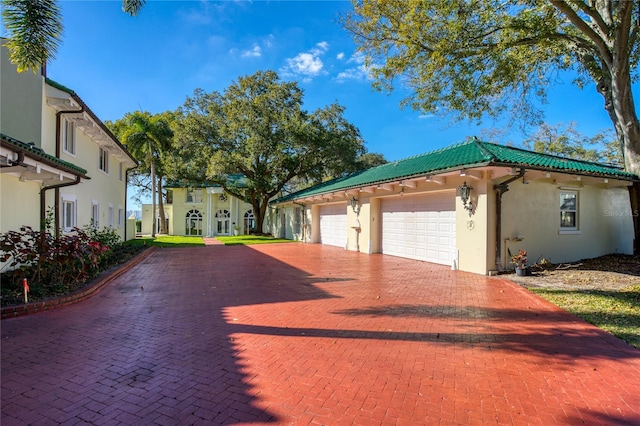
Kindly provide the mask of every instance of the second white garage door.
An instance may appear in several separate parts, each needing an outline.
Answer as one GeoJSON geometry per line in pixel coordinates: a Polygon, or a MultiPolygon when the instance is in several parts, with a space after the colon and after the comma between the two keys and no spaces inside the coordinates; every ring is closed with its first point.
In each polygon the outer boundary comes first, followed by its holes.
{"type": "Polygon", "coordinates": [[[382,253],[443,264],[452,265],[456,257],[455,214],[455,193],[448,192],[433,195],[407,196],[382,200],[382,253]]]}
{"type": "Polygon", "coordinates": [[[345,248],[347,243],[347,221],[346,204],[336,204],[334,205],[325,205],[320,208],[320,243],[345,248]]]}

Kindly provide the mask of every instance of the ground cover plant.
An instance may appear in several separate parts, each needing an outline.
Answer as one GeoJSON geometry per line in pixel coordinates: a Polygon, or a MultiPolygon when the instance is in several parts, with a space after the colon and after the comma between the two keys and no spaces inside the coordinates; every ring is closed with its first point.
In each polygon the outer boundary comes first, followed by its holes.
{"type": "Polygon", "coordinates": [[[244,245],[261,244],[278,243],[282,243],[286,242],[289,243],[294,241],[289,239],[277,238],[271,236],[253,235],[242,235],[238,236],[218,236],[215,238],[226,245],[244,245]]]}

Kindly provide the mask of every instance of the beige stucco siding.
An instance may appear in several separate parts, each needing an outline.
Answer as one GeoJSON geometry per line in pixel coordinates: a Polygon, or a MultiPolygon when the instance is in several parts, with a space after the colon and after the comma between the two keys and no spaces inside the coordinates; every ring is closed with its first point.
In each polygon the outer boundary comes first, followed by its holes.
{"type": "MultiPolygon", "coordinates": [[[[165,215],[169,223],[168,233],[172,235],[187,235],[186,220],[187,214],[193,210],[198,211],[202,217],[202,236],[208,236],[217,235],[216,222],[216,213],[225,210],[229,213],[229,235],[234,233],[233,225],[240,226],[240,233],[245,233],[244,220],[244,214],[253,209],[251,205],[227,194],[224,201],[220,199],[222,188],[202,188],[202,202],[187,202],[187,188],[171,188],[173,195],[172,204],[164,204],[165,215]]],[[[142,209],[142,234],[152,234],[152,204],[143,204],[142,209]]]]}
{"type": "Polygon", "coordinates": [[[502,231],[505,265],[509,265],[507,249],[516,252],[522,248],[528,251],[530,263],[544,257],[554,263],[575,261],[585,258],[595,257],[609,253],[630,253],[632,249],[632,225],[627,188],[607,188],[596,186],[561,186],[543,181],[533,181],[525,185],[520,180],[510,184],[510,190],[503,195],[503,224],[502,231]],[[563,189],[576,191],[578,195],[578,230],[562,233],[560,226],[560,193],[563,189]],[[608,209],[617,214],[608,214],[608,209]]]}
{"type": "Polygon", "coordinates": [[[41,108],[43,96],[43,78],[39,72],[35,73],[28,71],[18,74],[15,65],[10,63],[8,51],[3,45],[0,53],[0,109],[0,132],[15,139],[27,143],[34,142],[37,146],[41,146],[41,108]]]}
{"type": "Polygon", "coordinates": [[[458,252],[458,261],[457,268],[466,271],[482,274],[486,274],[490,268],[491,260],[496,256],[490,256],[488,248],[490,243],[488,239],[491,234],[489,227],[489,212],[496,209],[489,209],[491,198],[487,195],[489,183],[485,179],[466,182],[473,188],[471,192],[471,201],[473,205],[472,216],[464,207],[460,197],[456,193],[456,241],[458,252]]]}
{"type": "Polygon", "coordinates": [[[40,182],[34,181],[29,181],[21,182],[18,177],[5,174],[0,174],[0,193],[2,196],[2,201],[0,204],[0,231],[5,232],[12,230],[17,231],[21,226],[26,225],[38,231],[40,226],[40,205],[39,200],[40,186],[40,182]]]}
{"type": "Polygon", "coordinates": [[[125,194],[126,186],[124,171],[120,181],[119,161],[114,155],[108,155],[108,172],[100,170],[98,166],[99,160],[99,146],[80,130],[76,128],[76,155],[72,156],[65,152],[61,152],[61,158],[86,169],[90,180],[83,180],[81,184],[62,188],[60,190],[60,198],[75,200],[77,204],[77,226],[82,227],[91,223],[93,204],[97,204],[99,208],[99,228],[112,227],[123,240],[125,236],[124,229],[126,209],[125,194]],[[109,212],[112,208],[113,219],[110,224],[109,212]]]}

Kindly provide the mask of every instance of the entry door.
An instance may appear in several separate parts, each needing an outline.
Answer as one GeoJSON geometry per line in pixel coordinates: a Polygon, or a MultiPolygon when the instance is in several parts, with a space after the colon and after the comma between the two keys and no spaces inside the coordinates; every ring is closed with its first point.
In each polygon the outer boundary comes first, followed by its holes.
{"type": "Polygon", "coordinates": [[[219,210],[215,216],[216,235],[230,235],[230,213],[226,210],[219,210]]]}

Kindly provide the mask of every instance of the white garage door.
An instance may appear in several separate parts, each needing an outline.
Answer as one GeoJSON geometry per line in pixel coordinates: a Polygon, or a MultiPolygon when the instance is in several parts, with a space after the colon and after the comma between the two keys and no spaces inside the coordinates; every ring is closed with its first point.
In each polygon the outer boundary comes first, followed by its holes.
{"type": "Polygon", "coordinates": [[[345,248],[347,243],[347,221],[346,204],[337,204],[335,205],[328,205],[320,207],[320,243],[345,248]]]}
{"type": "Polygon", "coordinates": [[[451,192],[439,194],[416,196],[406,196],[382,200],[382,253],[426,261],[442,264],[452,265],[456,255],[455,220],[455,195],[451,192]]]}

